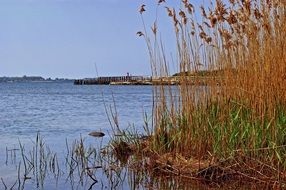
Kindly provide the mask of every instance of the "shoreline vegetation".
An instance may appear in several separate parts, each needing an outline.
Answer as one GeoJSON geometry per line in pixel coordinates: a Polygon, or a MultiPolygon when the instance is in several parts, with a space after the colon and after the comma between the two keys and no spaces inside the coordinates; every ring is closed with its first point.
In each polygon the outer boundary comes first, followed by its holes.
{"type": "MultiPolygon", "coordinates": [[[[166,176],[166,180],[170,179],[183,178],[187,181],[198,182],[213,187],[221,188],[236,187],[286,189],[286,183],[286,69],[286,56],[284,52],[286,45],[286,2],[281,0],[231,0],[225,1],[217,0],[211,1],[210,7],[200,6],[202,21],[197,20],[195,14],[195,7],[187,0],[181,0],[181,9],[172,8],[163,0],[159,0],[157,10],[165,9],[173,25],[174,37],[176,42],[177,64],[179,71],[176,78],[179,82],[176,92],[166,86],[158,85],[153,87],[154,103],[152,114],[152,126],[145,126],[148,139],[134,141],[130,138],[128,130],[123,137],[114,137],[113,142],[115,155],[125,161],[127,156],[129,165],[139,173],[143,172],[153,175],[166,176]],[[210,77],[208,81],[209,85],[206,91],[195,91],[201,87],[199,77],[188,77],[189,73],[200,73],[201,70],[212,71],[223,78],[223,85],[217,86],[217,81],[210,77]]],[[[164,44],[157,17],[149,30],[144,21],[144,14],[149,11],[147,5],[142,5],[139,10],[144,28],[136,34],[145,40],[149,52],[152,74],[154,78],[168,77],[168,62],[164,44]]]]}

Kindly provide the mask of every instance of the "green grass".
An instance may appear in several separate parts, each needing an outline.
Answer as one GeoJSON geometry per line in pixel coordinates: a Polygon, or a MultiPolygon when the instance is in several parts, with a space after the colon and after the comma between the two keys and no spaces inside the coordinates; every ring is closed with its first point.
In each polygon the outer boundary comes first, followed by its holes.
{"type": "Polygon", "coordinates": [[[162,153],[173,152],[180,153],[187,157],[193,156],[196,157],[202,157],[210,152],[218,158],[223,159],[230,157],[239,152],[247,155],[260,157],[261,152],[267,151],[267,155],[263,155],[263,159],[277,163],[285,164],[281,158],[285,156],[286,136],[286,120],[285,109],[277,105],[276,112],[272,118],[264,117],[263,120],[260,116],[255,117],[252,110],[239,104],[229,101],[221,108],[221,103],[213,102],[206,106],[198,107],[194,112],[183,115],[181,114],[177,116],[176,123],[170,121],[170,117],[166,113],[161,119],[159,129],[154,138],[153,147],[157,152],[162,153]]]}

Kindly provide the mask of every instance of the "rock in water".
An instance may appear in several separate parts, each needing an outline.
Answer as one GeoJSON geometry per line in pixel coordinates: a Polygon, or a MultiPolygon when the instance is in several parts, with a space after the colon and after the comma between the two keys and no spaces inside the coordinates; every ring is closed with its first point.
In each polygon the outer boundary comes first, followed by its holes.
{"type": "Polygon", "coordinates": [[[105,134],[101,132],[92,131],[94,132],[90,132],[89,135],[95,137],[101,137],[105,136],[105,134]]]}

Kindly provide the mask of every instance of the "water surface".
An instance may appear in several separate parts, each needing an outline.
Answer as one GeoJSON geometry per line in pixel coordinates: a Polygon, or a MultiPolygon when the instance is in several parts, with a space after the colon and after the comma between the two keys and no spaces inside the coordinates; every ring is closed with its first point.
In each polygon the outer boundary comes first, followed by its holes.
{"type": "MultiPolygon", "coordinates": [[[[41,82],[43,83],[0,83],[0,164],[0,178],[3,178],[6,183],[10,184],[14,182],[13,178],[17,179],[17,165],[21,160],[18,155],[15,165],[6,163],[6,148],[11,149],[19,147],[19,142],[25,144],[25,150],[33,146],[33,142],[38,132],[43,136],[45,142],[53,151],[63,155],[66,148],[66,138],[69,143],[81,137],[85,139],[85,142],[97,145],[107,143],[112,132],[106,111],[110,112],[110,107],[114,107],[115,103],[119,121],[119,125],[123,128],[133,125],[137,131],[143,131],[143,113],[148,112],[150,117],[152,103],[152,86],[114,86],[110,85],[90,86],[76,86],[71,83],[41,82]],[[87,135],[92,131],[101,131],[108,135],[99,140],[87,135]]],[[[46,184],[44,189],[71,189],[71,187],[66,185],[63,180],[57,183],[50,179],[49,183],[46,184]]],[[[35,188],[35,182],[28,182],[27,187],[31,189],[35,188]]],[[[103,180],[101,187],[109,187],[106,180],[103,180]]],[[[77,186],[73,189],[86,189],[86,186],[77,186]]],[[[98,185],[93,188],[98,189],[98,185]]]]}

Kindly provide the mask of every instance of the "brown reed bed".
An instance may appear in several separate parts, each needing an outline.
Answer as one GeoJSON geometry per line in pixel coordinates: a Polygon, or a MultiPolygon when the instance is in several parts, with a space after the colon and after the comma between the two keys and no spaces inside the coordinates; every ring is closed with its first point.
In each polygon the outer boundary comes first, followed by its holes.
{"type": "MultiPolygon", "coordinates": [[[[217,184],[226,183],[235,179],[243,179],[249,182],[258,182],[273,188],[285,188],[286,182],[286,112],[286,55],[284,51],[286,47],[286,2],[281,0],[231,0],[225,1],[219,0],[211,1],[211,7],[200,7],[202,21],[196,20],[195,7],[187,0],[182,0],[180,9],[169,7],[165,1],[158,1],[157,12],[160,8],[165,9],[173,24],[174,37],[176,41],[176,55],[179,83],[178,87],[154,86],[153,126],[152,135],[148,142],[144,142],[144,148],[140,147],[139,153],[147,158],[146,167],[154,171],[181,176],[195,180],[202,180],[217,184]],[[199,80],[200,72],[217,73],[208,78],[208,86],[201,87],[199,80]],[[189,73],[193,76],[190,84],[189,73]]],[[[152,72],[153,77],[170,77],[168,62],[157,21],[157,17],[149,32],[144,21],[144,15],[148,8],[143,4],[139,11],[142,18],[144,30],[136,33],[145,39],[149,53],[152,72]]]]}

